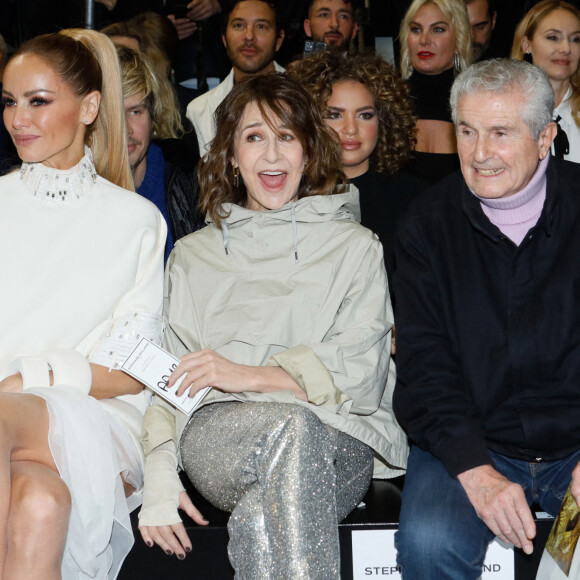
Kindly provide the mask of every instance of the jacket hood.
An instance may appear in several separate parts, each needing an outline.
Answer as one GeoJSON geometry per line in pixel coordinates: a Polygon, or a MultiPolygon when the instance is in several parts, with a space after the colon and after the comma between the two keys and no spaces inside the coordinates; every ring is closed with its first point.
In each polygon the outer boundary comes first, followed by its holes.
{"type": "MultiPolygon", "coordinates": [[[[258,211],[245,208],[235,204],[224,204],[224,213],[231,213],[228,217],[221,220],[221,227],[225,254],[229,256],[230,237],[229,230],[243,226],[258,216],[263,219],[288,223],[292,227],[293,250],[295,263],[299,263],[297,223],[314,223],[327,222],[337,219],[349,219],[360,223],[360,214],[359,193],[356,187],[350,184],[344,193],[322,196],[315,196],[305,197],[295,202],[290,202],[276,210],[258,211]]],[[[208,215],[206,222],[212,227],[218,228],[208,215]]]]}
{"type": "MultiPolygon", "coordinates": [[[[304,197],[295,202],[289,202],[281,208],[276,210],[260,211],[248,209],[235,204],[224,204],[224,212],[231,214],[220,221],[226,223],[228,228],[232,228],[251,220],[259,213],[273,220],[292,222],[293,213],[297,222],[323,222],[338,219],[350,219],[360,223],[359,191],[354,185],[348,184],[346,192],[332,195],[304,197]]],[[[208,215],[206,219],[207,223],[217,227],[208,215]]]]}

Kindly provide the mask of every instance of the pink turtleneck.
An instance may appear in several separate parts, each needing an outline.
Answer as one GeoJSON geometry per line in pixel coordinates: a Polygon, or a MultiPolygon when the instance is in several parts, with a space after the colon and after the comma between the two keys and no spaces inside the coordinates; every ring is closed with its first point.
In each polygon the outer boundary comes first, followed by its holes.
{"type": "Polygon", "coordinates": [[[499,230],[519,246],[526,234],[538,222],[546,197],[546,171],[549,160],[549,154],[539,163],[536,171],[527,185],[520,191],[508,197],[494,199],[482,198],[471,190],[480,202],[483,211],[493,224],[497,226],[499,230]]]}

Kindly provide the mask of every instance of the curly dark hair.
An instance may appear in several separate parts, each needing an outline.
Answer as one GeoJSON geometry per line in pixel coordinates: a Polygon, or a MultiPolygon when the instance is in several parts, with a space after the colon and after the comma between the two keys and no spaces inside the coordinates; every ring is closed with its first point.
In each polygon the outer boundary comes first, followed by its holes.
{"type": "Polygon", "coordinates": [[[248,76],[236,84],[217,109],[215,116],[216,135],[198,168],[200,188],[200,204],[203,214],[209,212],[212,220],[219,225],[221,218],[228,217],[223,204],[230,203],[244,206],[247,200],[246,189],[242,179],[235,185],[232,163],[234,155],[235,137],[247,106],[256,103],[265,120],[275,132],[279,132],[277,120],[286,128],[294,133],[302,146],[305,158],[305,166],[297,195],[298,199],[309,196],[339,193],[346,181],[342,168],[340,142],[335,132],[328,128],[319,110],[307,93],[299,84],[279,72],[248,76]]]}
{"type": "Polygon", "coordinates": [[[394,174],[409,161],[416,144],[415,129],[416,118],[414,115],[408,88],[394,68],[377,55],[369,53],[353,55],[344,55],[341,51],[329,50],[291,63],[287,69],[286,74],[301,84],[314,99],[323,114],[327,111],[327,103],[331,96],[333,87],[337,82],[351,80],[360,83],[368,89],[374,99],[379,121],[379,133],[377,145],[369,160],[376,171],[387,174],[394,174]]]}

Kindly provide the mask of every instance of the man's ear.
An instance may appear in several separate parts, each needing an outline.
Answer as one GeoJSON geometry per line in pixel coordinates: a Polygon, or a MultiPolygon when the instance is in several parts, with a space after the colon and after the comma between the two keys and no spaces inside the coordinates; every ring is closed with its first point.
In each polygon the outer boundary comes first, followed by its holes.
{"type": "Polygon", "coordinates": [[[492,32],[495,28],[497,15],[497,11],[494,11],[491,18],[491,26],[492,32]]]}
{"type": "Polygon", "coordinates": [[[277,36],[275,50],[277,53],[280,48],[285,37],[285,33],[283,29],[280,29],[277,36]]]}
{"type": "Polygon", "coordinates": [[[356,36],[358,29],[358,24],[355,22],[353,25],[353,29],[350,40],[353,40],[356,36]]]}
{"type": "Polygon", "coordinates": [[[101,93],[98,91],[93,91],[84,97],[82,101],[81,110],[81,119],[84,125],[90,125],[93,123],[97,116],[99,109],[101,97],[101,93]]]}
{"type": "Polygon", "coordinates": [[[303,25],[305,33],[308,37],[312,37],[311,28],[311,24],[310,19],[305,19],[303,25]]]}

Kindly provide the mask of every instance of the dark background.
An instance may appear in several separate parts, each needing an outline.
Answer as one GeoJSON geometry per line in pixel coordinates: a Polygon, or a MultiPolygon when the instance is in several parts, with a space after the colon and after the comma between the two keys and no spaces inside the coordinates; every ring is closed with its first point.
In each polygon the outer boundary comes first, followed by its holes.
{"type": "MultiPolygon", "coordinates": [[[[85,0],[0,0],[0,31],[10,45],[16,46],[23,40],[42,33],[57,31],[62,28],[84,25],[85,0]]],[[[399,24],[411,0],[359,0],[358,19],[362,27],[361,32],[365,45],[373,46],[375,36],[386,36],[397,37],[399,24]]],[[[307,0],[279,0],[279,9],[285,23],[287,38],[279,59],[282,64],[300,51],[304,37],[302,30],[302,24],[307,0]]],[[[514,30],[517,23],[525,13],[538,0],[497,0],[498,17],[494,39],[503,54],[509,54],[514,30]]],[[[100,4],[94,3],[95,27],[97,29],[111,22],[125,19],[138,12],[149,10],[163,12],[164,0],[118,0],[117,5],[111,13],[100,4]]],[[[571,0],[573,4],[580,5],[580,0],[571,0]]]]}

